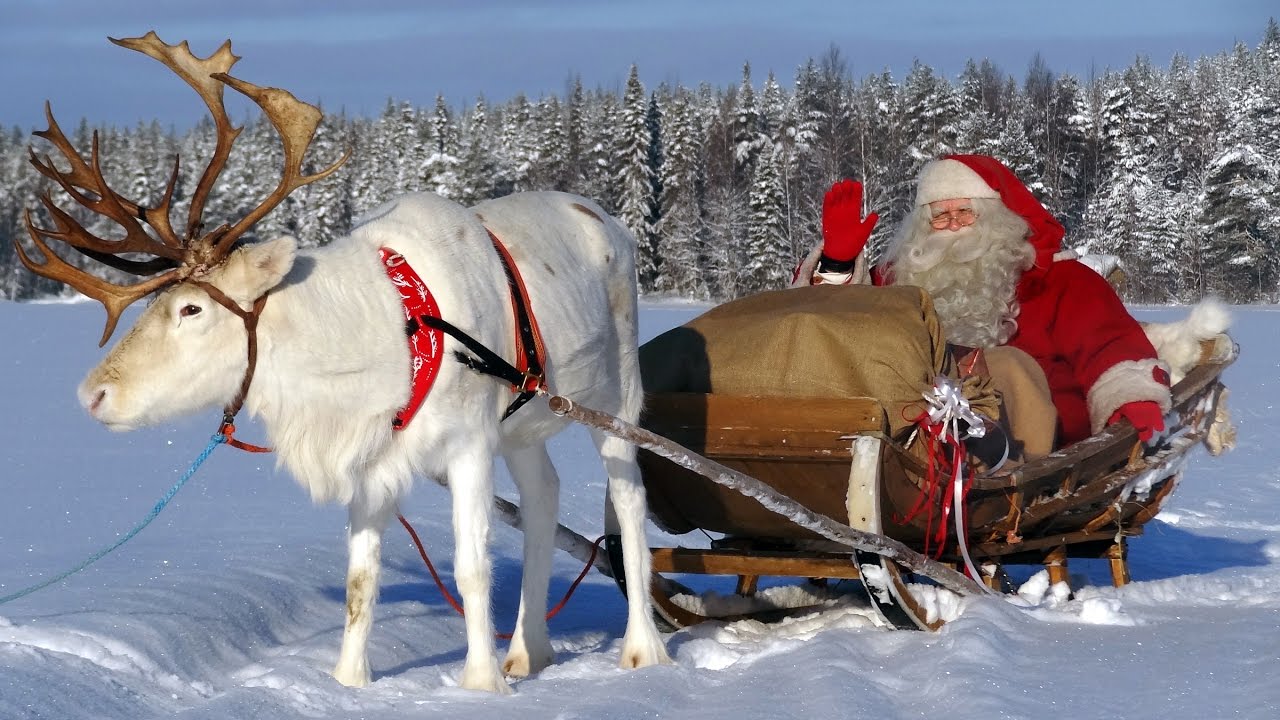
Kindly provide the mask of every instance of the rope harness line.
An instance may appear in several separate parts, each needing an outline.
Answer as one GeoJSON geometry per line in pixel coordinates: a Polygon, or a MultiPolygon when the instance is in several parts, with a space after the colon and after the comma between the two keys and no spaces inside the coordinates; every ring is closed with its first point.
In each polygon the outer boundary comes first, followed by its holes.
{"type": "Polygon", "coordinates": [[[218,446],[230,439],[220,432],[213,435],[208,446],[200,454],[185,473],[162,497],[155,505],[148,515],[126,534],[110,545],[100,550],[70,569],[36,584],[0,598],[0,605],[24,597],[63,580],[93,564],[131,539],[154,520],[218,446]]]}
{"type": "MultiPolygon", "coordinates": [[[[448,604],[461,616],[465,616],[465,612],[460,602],[456,600],[438,574],[414,528],[402,514],[397,514],[398,519],[409,534],[437,587],[448,604]]],[[[582,581],[593,566],[601,543],[605,540],[606,536],[601,535],[592,543],[590,556],[583,569],[572,583],[559,603],[546,613],[545,620],[549,621],[557,615],[567,604],[582,581]]],[[[496,638],[506,640],[512,639],[514,633],[495,633],[496,638]]]]}
{"type": "Polygon", "coordinates": [[[242,407],[254,374],[257,352],[256,330],[259,318],[268,298],[267,292],[255,300],[251,310],[246,311],[219,289],[209,283],[197,280],[192,283],[203,289],[215,301],[242,319],[247,333],[247,368],[236,396],[224,410],[222,421],[217,432],[212,436],[209,444],[198,456],[186,472],[157,502],[148,515],[117,541],[93,554],[72,568],[36,584],[0,598],[1,605],[31,594],[67,578],[83,570],[129,541],[154,520],[219,445],[225,443],[242,450],[259,453],[270,452],[270,449],[246,443],[234,438],[234,418],[242,407]]]}

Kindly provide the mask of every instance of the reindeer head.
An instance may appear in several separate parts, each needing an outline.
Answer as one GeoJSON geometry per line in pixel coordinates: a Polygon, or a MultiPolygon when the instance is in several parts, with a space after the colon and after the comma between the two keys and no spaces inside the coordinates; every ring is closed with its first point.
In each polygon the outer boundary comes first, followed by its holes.
{"type": "Polygon", "coordinates": [[[195,58],[185,42],[168,46],[152,31],[142,37],[110,41],[145,54],[168,66],[200,95],[213,117],[217,135],[213,155],[195,187],[183,232],[176,232],[169,216],[178,173],[177,158],[160,202],[152,208],[124,198],[107,186],[101,167],[97,133],[93,137],[90,159],[86,161],[62,133],[46,103],[49,129],[35,134],[52,142],[69,164],[69,170],[59,169],[50,158],[31,151],[31,163],[81,205],[116,222],[123,230],[123,238],[103,238],[90,233],[46,193],[41,199],[55,227],[38,227],[28,212],[24,220],[39,261],[15,239],[19,259],[31,271],[66,284],[103,304],[108,315],[100,346],[110,338],[124,309],[136,300],[163,289],[127,335],[81,385],[80,396],[87,409],[110,427],[124,429],[196,409],[230,395],[240,377],[227,371],[246,368],[245,353],[231,349],[244,346],[253,305],[281,280],[292,263],[297,244],[289,238],[232,250],[244,233],[298,188],[329,176],[349,158],[349,152],[319,174],[303,175],[300,165],[322,118],[321,111],[281,89],[259,87],[226,74],[239,58],[232,54],[229,40],[207,58],[195,58]],[[283,176],[275,190],[240,220],[205,231],[201,218],[208,197],[242,129],[231,126],[223,102],[224,85],[243,93],[259,106],[281,136],[284,152],[283,176]],[[59,242],[105,265],[145,278],[132,285],[113,284],[66,261],[50,250],[48,242],[59,242]],[[161,373],[184,374],[166,379],[161,373]]]}

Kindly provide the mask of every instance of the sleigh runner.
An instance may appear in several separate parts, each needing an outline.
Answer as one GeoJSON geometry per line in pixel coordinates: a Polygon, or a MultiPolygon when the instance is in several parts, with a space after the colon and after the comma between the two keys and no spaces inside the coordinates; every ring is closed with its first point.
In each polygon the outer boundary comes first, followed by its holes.
{"type": "MultiPolygon", "coordinates": [[[[716,386],[773,384],[784,389],[809,368],[786,368],[774,378],[744,380],[705,366],[734,362],[730,355],[768,353],[769,337],[761,345],[720,352],[714,332],[733,337],[732,323],[703,322],[692,358],[664,335],[641,349],[648,392],[638,442],[651,518],[669,534],[714,533],[708,547],[654,547],[652,594],[657,614],[676,628],[711,619],[769,619],[813,610],[811,606],[783,607],[756,596],[763,578],[802,578],[809,595],[820,601],[825,581],[858,580],[868,589],[868,603],[895,626],[936,629],[945,621],[917,581],[938,585],[939,575],[865,543],[859,548],[858,538],[883,538],[939,560],[944,567],[963,568],[963,546],[987,587],[1010,592],[1005,565],[1044,564],[1051,582],[1066,582],[1069,558],[1106,558],[1116,587],[1129,582],[1127,539],[1140,534],[1179,482],[1189,452],[1203,442],[1217,455],[1230,426],[1225,417],[1222,371],[1234,361],[1238,349],[1225,334],[1200,340],[1200,355],[1173,388],[1169,430],[1158,443],[1145,447],[1127,422],[1107,427],[1088,439],[1041,457],[991,470],[970,456],[966,493],[946,524],[939,524],[951,487],[930,482],[930,454],[905,409],[918,399],[901,396],[911,371],[946,370],[948,365],[927,300],[919,301],[908,294],[903,306],[923,341],[893,354],[915,360],[865,372],[869,381],[887,369],[900,386],[871,396],[720,391],[716,386]],[[727,612],[708,610],[700,597],[677,580],[680,575],[736,577],[727,612]],[[854,542],[795,519],[806,510],[854,533],[854,542]],[[747,493],[718,474],[761,482],[769,491],[747,493]],[[713,385],[713,392],[690,392],[685,385],[713,385]],[[958,542],[956,517],[964,531],[963,545],[958,542]],[[946,530],[939,548],[938,528],[946,530]]],[[[795,312],[763,309],[792,294],[759,300],[762,314],[786,325],[795,312]]],[[[876,312],[882,314],[885,289],[866,289],[876,312]]],[[[837,289],[828,289],[816,302],[826,308],[837,289]]],[[[761,320],[747,307],[747,325],[761,320]]],[[[778,332],[795,338],[795,327],[778,332]]]]}

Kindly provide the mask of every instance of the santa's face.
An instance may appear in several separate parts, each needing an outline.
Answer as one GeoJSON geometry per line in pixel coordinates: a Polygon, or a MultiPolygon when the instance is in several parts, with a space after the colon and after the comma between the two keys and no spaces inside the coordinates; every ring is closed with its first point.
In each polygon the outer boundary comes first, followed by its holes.
{"type": "Polygon", "coordinates": [[[986,244],[979,241],[978,215],[970,198],[939,200],[928,205],[931,231],[922,244],[921,258],[925,263],[947,261],[961,263],[968,263],[978,258],[983,253],[986,244]]]}
{"type": "Polygon", "coordinates": [[[981,257],[987,244],[981,232],[983,228],[972,200],[965,198],[936,201],[921,209],[925,221],[919,224],[900,249],[901,253],[895,260],[898,273],[925,272],[941,264],[970,263],[981,257]]]}
{"type": "Polygon", "coordinates": [[[940,200],[929,204],[930,211],[931,225],[935,230],[954,232],[973,225],[977,218],[972,199],[967,198],[940,200]]]}
{"type": "Polygon", "coordinates": [[[923,287],[930,292],[949,340],[963,345],[986,346],[1003,343],[1013,331],[1017,309],[1013,302],[1014,287],[1021,272],[1029,266],[1034,252],[1025,240],[1027,224],[994,201],[977,201],[961,198],[937,201],[917,210],[914,223],[910,221],[890,257],[896,282],[923,287]]]}

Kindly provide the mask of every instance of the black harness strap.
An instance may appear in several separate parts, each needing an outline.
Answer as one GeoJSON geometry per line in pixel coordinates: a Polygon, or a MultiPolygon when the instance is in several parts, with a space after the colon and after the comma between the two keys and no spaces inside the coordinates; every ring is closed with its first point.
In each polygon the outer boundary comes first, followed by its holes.
{"type": "Polygon", "coordinates": [[[480,342],[441,318],[423,315],[409,321],[406,330],[411,336],[420,325],[440,330],[460,341],[473,355],[455,351],[454,358],[474,371],[501,379],[517,390],[517,395],[507,407],[501,419],[505,420],[535,396],[545,386],[544,370],[540,356],[540,341],[534,329],[534,322],[523,291],[510,258],[496,237],[490,232],[490,237],[501,260],[509,285],[520,347],[527,369],[522,371],[480,342]]]}
{"type": "MultiPolygon", "coordinates": [[[[440,330],[455,338],[475,355],[471,355],[460,351],[454,351],[454,358],[472,370],[501,379],[516,388],[524,388],[527,376],[506,360],[472,337],[441,318],[424,315],[409,321],[410,332],[416,331],[419,322],[423,326],[440,330]]],[[[515,399],[508,406],[501,419],[504,420],[530,400],[537,392],[537,387],[533,389],[522,389],[515,399]]]]}

